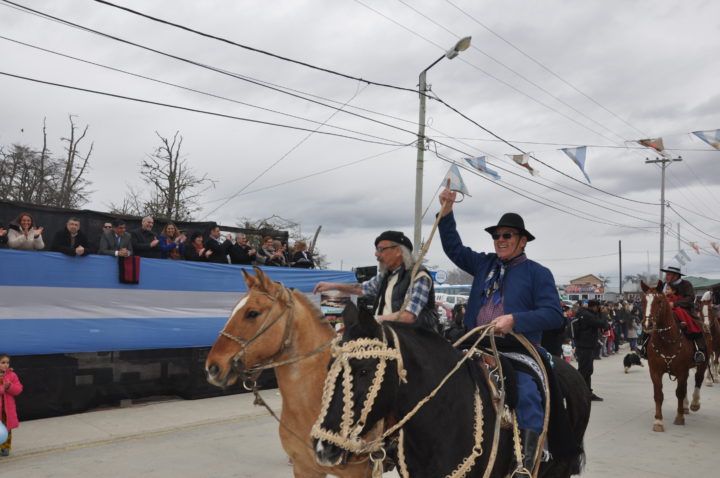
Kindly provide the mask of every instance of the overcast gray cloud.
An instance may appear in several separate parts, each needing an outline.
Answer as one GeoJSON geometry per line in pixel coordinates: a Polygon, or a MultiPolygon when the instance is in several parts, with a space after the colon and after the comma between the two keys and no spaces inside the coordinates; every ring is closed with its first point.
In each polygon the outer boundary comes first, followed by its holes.
{"type": "MultiPolygon", "coordinates": [[[[683,241],[697,241],[704,253],[697,256],[685,242],[679,245],[691,254],[688,273],[720,277],[720,258],[708,244],[720,235],[719,153],[688,133],[720,127],[720,96],[717,91],[720,6],[717,2],[596,1],[592,2],[503,2],[457,0],[407,2],[370,0],[191,2],[119,0],[119,4],[233,41],[354,76],[415,89],[419,73],[462,36],[472,35],[473,46],[454,60],[442,60],[427,73],[432,92],[479,123],[549,166],[530,159],[541,175],[533,179],[504,155],[519,152],[436,102],[428,101],[428,136],[448,146],[433,143],[425,155],[423,236],[429,235],[438,202],[433,197],[449,165],[444,159],[460,161],[464,155],[485,155],[502,170],[498,185],[469,172],[463,174],[472,195],[456,207],[462,237],[478,251],[493,246],[484,230],[508,210],[519,212],[538,239],[527,249],[530,257],[542,260],[562,282],[587,273],[618,275],[617,242],[623,240],[623,272],[657,271],[659,259],[659,207],[638,202],[659,203],[660,170],[644,161],[657,155],[630,142],[645,137],[664,137],[666,147],[684,160],[668,167],[667,198],[690,224],[668,210],[671,232],[666,241],[665,264],[677,253],[677,224],[683,241]],[[548,167],[584,182],[582,174],[559,149],[571,145],[589,145],[586,167],[596,191],[548,167]]],[[[88,138],[95,143],[89,176],[94,192],[87,207],[102,210],[121,199],[128,186],[139,188],[138,163],[158,145],[155,130],[168,137],[178,130],[184,137],[183,152],[194,169],[217,180],[217,187],[206,194],[199,217],[233,226],[240,217],[264,218],[275,214],[300,223],[306,234],[323,225],[318,245],[336,269],[372,264],[372,240],[384,229],[401,229],[412,237],[418,94],[359,83],[272,58],[151,21],[92,1],[17,1],[22,4],[161,51],[285,89],[337,107],[392,125],[380,124],[254,84],[24,13],[0,1],[0,32],[5,37],[233,100],[227,101],[84,64],[0,39],[3,72],[229,115],[314,129],[354,136],[374,135],[397,146],[373,144],[234,120],[83,93],[1,76],[0,146],[18,143],[40,147],[42,119],[46,116],[51,148],[59,154],[69,113],[90,126],[88,138]],[[240,102],[310,119],[316,124],[261,110],[240,102]]],[[[429,263],[451,268],[437,241],[431,246],[429,263]]]]}

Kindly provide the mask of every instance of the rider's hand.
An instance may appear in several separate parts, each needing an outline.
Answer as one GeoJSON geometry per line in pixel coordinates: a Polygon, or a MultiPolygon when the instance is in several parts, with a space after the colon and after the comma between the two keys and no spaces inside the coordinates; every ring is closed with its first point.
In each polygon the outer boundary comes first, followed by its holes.
{"type": "Polygon", "coordinates": [[[456,199],[457,192],[450,190],[450,179],[448,179],[446,186],[440,194],[439,198],[441,205],[440,216],[442,217],[448,214],[452,211],[453,205],[456,199]]]}
{"type": "Polygon", "coordinates": [[[512,331],[515,323],[513,316],[510,314],[505,314],[496,318],[491,322],[496,325],[495,330],[501,333],[506,334],[512,331]]]}

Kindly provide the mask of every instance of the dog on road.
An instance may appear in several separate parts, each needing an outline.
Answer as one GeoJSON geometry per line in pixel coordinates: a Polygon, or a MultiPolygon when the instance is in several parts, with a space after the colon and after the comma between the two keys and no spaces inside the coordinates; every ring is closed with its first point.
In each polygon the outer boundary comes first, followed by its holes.
{"type": "Polygon", "coordinates": [[[627,374],[631,366],[635,365],[639,366],[644,367],[640,357],[636,352],[630,352],[623,358],[624,372],[627,374]]]}

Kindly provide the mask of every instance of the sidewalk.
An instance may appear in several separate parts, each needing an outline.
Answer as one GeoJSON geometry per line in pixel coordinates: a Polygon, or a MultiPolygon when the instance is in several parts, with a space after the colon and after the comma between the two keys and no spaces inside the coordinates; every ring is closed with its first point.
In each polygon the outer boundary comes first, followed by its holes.
{"type": "MultiPolygon", "coordinates": [[[[208,425],[242,421],[270,415],[264,407],[253,405],[254,396],[251,392],[212,398],[195,400],[187,400],[171,397],[163,397],[154,401],[139,403],[124,407],[96,410],[78,414],[21,422],[19,428],[13,430],[13,448],[10,456],[15,458],[71,449],[108,442],[161,434],[208,425]]],[[[261,391],[261,395],[274,411],[279,412],[281,404],[281,399],[277,389],[261,391]]]]}

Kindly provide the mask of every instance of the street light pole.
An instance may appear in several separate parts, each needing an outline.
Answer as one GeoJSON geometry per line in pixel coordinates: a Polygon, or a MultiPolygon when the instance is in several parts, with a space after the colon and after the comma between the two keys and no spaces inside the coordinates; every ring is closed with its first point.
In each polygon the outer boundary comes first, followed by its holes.
{"type": "Polygon", "coordinates": [[[419,101],[420,99],[417,144],[416,179],[414,218],[414,229],[413,242],[414,250],[417,255],[421,249],[421,230],[422,208],[423,175],[424,163],[425,137],[426,97],[427,87],[426,72],[434,66],[444,58],[453,59],[462,51],[466,50],[470,45],[471,37],[465,37],[457,42],[454,47],[436,60],[421,72],[419,76],[419,101]]]}
{"type": "MultiPolygon", "coordinates": [[[[670,158],[663,156],[663,159],[650,160],[646,159],[645,164],[657,163],[661,163],[661,213],[660,236],[660,254],[659,263],[661,271],[664,267],[664,254],[665,208],[665,170],[669,163],[682,161],[682,157],[674,158],[670,158]]],[[[661,272],[659,276],[662,276],[661,272]]]]}

